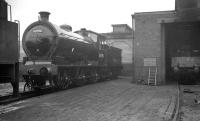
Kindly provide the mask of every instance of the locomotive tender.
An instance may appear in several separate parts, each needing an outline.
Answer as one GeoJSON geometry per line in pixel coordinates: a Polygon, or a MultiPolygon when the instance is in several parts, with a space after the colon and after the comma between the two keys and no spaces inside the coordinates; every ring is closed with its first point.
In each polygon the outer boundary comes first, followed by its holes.
{"type": "MultiPolygon", "coordinates": [[[[13,95],[17,96],[19,89],[19,76],[18,78],[19,70],[19,60],[18,62],[19,54],[19,46],[18,48],[19,43],[18,28],[18,24],[14,22],[12,22],[10,13],[10,21],[8,19],[8,15],[7,11],[8,7],[8,3],[4,0],[0,0],[0,70],[0,84],[3,83],[11,83],[11,84],[13,88],[13,95]]],[[[11,7],[9,4],[10,8],[10,12],[11,12],[11,7]]]]}
{"type": "Polygon", "coordinates": [[[33,89],[46,87],[47,85],[55,87],[60,89],[64,89],[72,85],[82,85],[86,83],[92,83],[109,78],[116,78],[120,73],[122,68],[121,63],[121,50],[117,48],[106,45],[105,37],[101,35],[94,32],[83,29],[75,33],[71,32],[72,27],[64,25],[59,27],[49,22],[49,12],[39,12],[40,16],[40,20],[37,21],[28,26],[23,34],[22,45],[27,57],[25,57],[23,61],[25,65],[26,70],[23,76],[26,82],[24,89],[28,89],[33,90],[33,89]]]}

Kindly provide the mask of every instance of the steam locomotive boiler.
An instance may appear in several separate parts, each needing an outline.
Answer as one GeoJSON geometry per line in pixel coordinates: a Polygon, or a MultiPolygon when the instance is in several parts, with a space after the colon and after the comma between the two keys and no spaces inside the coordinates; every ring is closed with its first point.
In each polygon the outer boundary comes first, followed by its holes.
{"type": "Polygon", "coordinates": [[[121,63],[121,50],[110,46],[106,45],[105,41],[105,37],[101,35],[91,31],[84,29],[75,33],[71,32],[71,27],[64,25],[59,27],[49,22],[49,12],[40,12],[40,20],[37,21],[28,26],[23,35],[22,44],[23,42],[23,48],[27,56],[24,58],[24,62],[26,70],[23,76],[26,82],[24,89],[34,90],[33,89],[46,87],[47,85],[57,87],[55,88],[64,89],[72,85],[82,85],[86,83],[92,83],[109,78],[114,78],[118,76],[122,68],[121,63]]]}

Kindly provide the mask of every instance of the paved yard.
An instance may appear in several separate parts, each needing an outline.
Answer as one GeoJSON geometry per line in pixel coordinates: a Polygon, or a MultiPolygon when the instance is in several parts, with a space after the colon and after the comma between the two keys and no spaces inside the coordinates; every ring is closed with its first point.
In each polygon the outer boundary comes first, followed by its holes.
{"type": "Polygon", "coordinates": [[[180,112],[180,121],[200,121],[200,85],[184,85],[180,86],[180,109],[179,114],[180,112]]]}
{"type": "Polygon", "coordinates": [[[171,113],[173,102],[176,96],[177,90],[176,86],[174,85],[156,86],[138,85],[130,83],[132,78],[121,77],[120,79],[89,85],[51,94],[46,95],[25,100],[6,105],[0,106],[0,121],[162,121],[168,118],[171,113]]]}
{"type": "MultiPolygon", "coordinates": [[[[13,87],[12,87],[11,83],[4,83],[0,84],[0,98],[1,96],[12,95],[13,91],[13,87]]],[[[23,92],[24,88],[24,86],[25,82],[19,82],[19,92],[23,92]]]]}

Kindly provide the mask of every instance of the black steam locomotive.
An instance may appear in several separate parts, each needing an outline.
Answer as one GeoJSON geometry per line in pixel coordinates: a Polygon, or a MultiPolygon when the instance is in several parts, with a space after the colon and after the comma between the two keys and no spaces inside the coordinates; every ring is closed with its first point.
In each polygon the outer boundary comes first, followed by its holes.
{"type": "Polygon", "coordinates": [[[27,56],[24,58],[23,63],[25,64],[26,70],[23,76],[26,82],[24,89],[32,90],[49,86],[52,86],[60,89],[64,89],[72,85],[82,85],[88,83],[94,83],[98,81],[103,80],[110,78],[116,78],[120,73],[122,68],[121,63],[121,50],[117,48],[113,47],[107,45],[105,41],[105,37],[101,35],[94,32],[83,29],[74,33],[71,27],[66,25],[63,25],[59,27],[48,21],[50,12],[40,12],[40,19],[28,26],[23,35],[22,44],[23,42],[23,48],[27,56]]]}

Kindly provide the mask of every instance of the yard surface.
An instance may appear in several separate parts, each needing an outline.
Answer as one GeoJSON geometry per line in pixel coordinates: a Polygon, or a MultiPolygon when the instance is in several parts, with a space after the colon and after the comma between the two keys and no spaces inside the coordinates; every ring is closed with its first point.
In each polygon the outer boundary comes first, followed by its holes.
{"type": "Polygon", "coordinates": [[[154,86],[131,84],[131,78],[127,77],[120,77],[119,79],[115,80],[98,83],[84,86],[54,93],[37,97],[32,98],[5,105],[0,106],[0,121],[162,121],[167,120],[171,117],[175,98],[177,93],[177,89],[175,85],[168,85],[154,86]]]}
{"type": "Polygon", "coordinates": [[[179,114],[180,119],[178,120],[183,121],[200,121],[200,85],[181,85],[180,88],[180,109],[179,114]]]}

